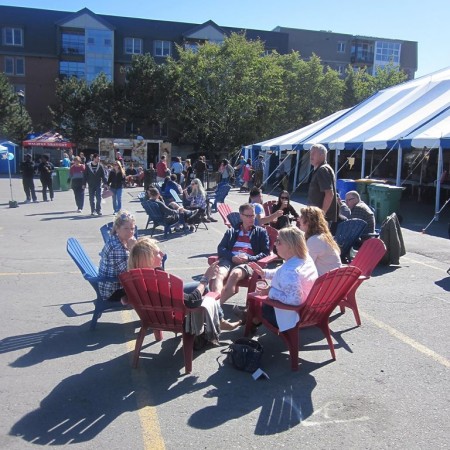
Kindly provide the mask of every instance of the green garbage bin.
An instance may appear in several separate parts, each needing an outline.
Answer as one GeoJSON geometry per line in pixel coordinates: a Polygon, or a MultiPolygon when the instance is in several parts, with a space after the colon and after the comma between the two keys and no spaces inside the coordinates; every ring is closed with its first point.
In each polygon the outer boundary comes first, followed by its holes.
{"type": "Polygon", "coordinates": [[[60,190],[60,185],[59,178],[57,172],[54,171],[52,174],[52,186],[54,191],[60,190]]]}
{"type": "Polygon", "coordinates": [[[69,177],[69,173],[70,169],[65,167],[59,167],[55,169],[58,175],[61,191],[66,191],[70,189],[69,177]]]}
{"type": "Polygon", "coordinates": [[[370,206],[375,209],[376,221],[381,224],[387,216],[395,212],[398,214],[403,187],[392,186],[385,184],[376,184],[371,184],[367,187],[369,195],[370,206]]]}
{"type": "Polygon", "coordinates": [[[385,182],[384,180],[368,179],[357,179],[359,180],[355,180],[356,185],[356,189],[358,192],[360,196],[361,200],[367,204],[369,204],[369,199],[368,186],[373,183],[384,184],[385,182]]]}

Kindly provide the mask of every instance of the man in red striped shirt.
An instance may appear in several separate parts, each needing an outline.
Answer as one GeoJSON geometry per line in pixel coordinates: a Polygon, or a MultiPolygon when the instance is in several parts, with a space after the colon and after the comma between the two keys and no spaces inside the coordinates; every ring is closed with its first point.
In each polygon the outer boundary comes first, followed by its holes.
{"type": "Polygon", "coordinates": [[[237,293],[237,286],[238,282],[252,276],[253,271],[247,263],[252,261],[255,262],[269,255],[269,238],[267,232],[263,227],[255,226],[255,210],[253,205],[247,203],[240,206],[239,210],[240,216],[240,222],[237,227],[228,229],[218,246],[219,266],[219,271],[217,276],[212,280],[211,287],[212,291],[221,293],[220,299],[222,304],[237,293]],[[226,282],[224,287],[224,280],[227,278],[226,282]]]}

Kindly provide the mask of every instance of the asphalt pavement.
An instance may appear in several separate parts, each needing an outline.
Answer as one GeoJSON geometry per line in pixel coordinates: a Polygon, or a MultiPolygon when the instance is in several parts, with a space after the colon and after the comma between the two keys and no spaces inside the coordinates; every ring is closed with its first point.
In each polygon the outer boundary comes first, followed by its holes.
{"type": "MultiPolygon", "coordinates": [[[[433,219],[433,205],[418,204],[411,198],[402,203],[402,228],[407,251],[399,266],[377,267],[372,278],[361,285],[357,294],[362,326],[357,328],[351,311],[333,313],[331,320],[337,360],[333,362],[325,340],[318,329],[301,330],[300,371],[291,372],[288,355],[281,339],[261,327],[255,337],[265,347],[261,366],[271,379],[254,381],[249,373],[239,372],[226,362],[225,348],[243,334],[243,329],[221,334],[222,347],[208,348],[194,355],[192,375],[185,375],[180,337],[167,332],[163,341],[157,344],[151,334],[146,337],[137,371],[130,368],[138,322],[134,311],[104,313],[94,332],[89,330],[94,293],[65,251],[67,237],[77,237],[96,264],[103,244],[98,228],[113,219],[111,199],[105,200],[102,217],[91,217],[87,201],[82,215],[77,213],[72,191],[56,192],[54,201],[25,204],[20,179],[13,178],[11,188],[19,208],[10,208],[11,193],[9,178],[0,178],[0,288],[2,304],[1,329],[0,448],[12,450],[48,445],[85,449],[175,449],[184,448],[225,449],[231,448],[404,449],[449,449],[450,383],[450,348],[449,344],[450,278],[446,272],[450,265],[450,240],[447,236],[450,207],[423,233],[419,232],[433,219]]],[[[161,248],[168,254],[166,270],[188,281],[202,274],[226,227],[219,221],[188,235],[176,233],[166,240],[158,233],[161,248]]],[[[135,214],[140,232],[145,234],[146,215],[137,199],[138,187],[124,190],[124,205],[135,214]]],[[[232,305],[245,305],[245,288],[225,305],[225,316],[232,318],[232,305]]],[[[248,198],[234,189],[226,199],[234,211],[248,198]]]]}

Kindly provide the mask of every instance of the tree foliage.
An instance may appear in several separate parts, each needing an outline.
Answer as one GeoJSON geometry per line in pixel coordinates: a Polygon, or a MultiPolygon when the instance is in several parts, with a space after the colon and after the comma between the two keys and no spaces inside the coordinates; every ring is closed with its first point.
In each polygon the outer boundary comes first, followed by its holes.
{"type": "Polygon", "coordinates": [[[8,79],[3,73],[0,73],[0,135],[5,137],[10,140],[16,142],[20,142],[25,138],[31,127],[31,120],[25,106],[20,104],[19,99],[8,79]]]}
{"type": "Polygon", "coordinates": [[[262,41],[248,41],[243,34],[233,34],[220,44],[206,42],[195,49],[177,47],[177,59],[169,58],[165,64],[158,65],[151,55],[136,55],[126,70],[126,84],[115,88],[101,75],[89,86],[85,81],[72,78],[58,82],[57,89],[58,104],[52,110],[54,123],[58,130],[79,144],[96,141],[99,136],[111,136],[115,125],[126,122],[134,124],[136,131],[138,127],[149,128],[152,124],[165,121],[170,124],[171,142],[192,144],[203,151],[230,152],[244,144],[259,141],[288,132],[318,120],[344,107],[351,107],[380,90],[404,81],[407,76],[391,65],[377,71],[377,76],[372,76],[364,69],[355,71],[349,66],[343,80],[336,71],[324,66],[316,54],[305,62],[296,51],[283,56],[277,53],[265,54],[262,41]]]}

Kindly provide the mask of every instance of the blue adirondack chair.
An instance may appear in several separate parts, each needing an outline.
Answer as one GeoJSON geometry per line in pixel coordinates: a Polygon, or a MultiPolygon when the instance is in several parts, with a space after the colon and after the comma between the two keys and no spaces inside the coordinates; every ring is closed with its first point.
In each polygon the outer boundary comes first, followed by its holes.
{"type": "Polygon", "coordinates": [[[355,218],[340,222],[337,227],[335,236],[333,237],[338,244],[341,250],[341,261],[344,263],[348,263],[350,258],[350,251],[359,239],[363,232],[367,224],[364,220],[355,218]]]}
{"type": "Polygon", "coordinates": [[[175,226],[180,225],[177,223],[171,223],[165,218],[161,212],[157,203],[149,200],[141,202],[148,216],[147,224],[146,225],[146,230],[151,222],[153,223],[153,227],[151,231],[151,235],[152,237],[157,226],[163,226],[164,230],[164,237],[168,237],[167,236],[175,226]]]}
{"type": "Polygon", "coordinates": [[[217,187],[215,192],[207,195],[207,199],[211,204],[212,202],[211,211],[216,212],[217,212],[217,204],[220,203],[224,203],[225,199],[229,192],[232,186],[226,183],[220,183],[217,187]]]}
{"type": "Polygon", "coordinates": [[[89,282],[95,292],[97,297],[94,301],[95,308],[91,322],[91,330],[95,329],[98,320],[104,311],[111,309],[112,310],[120,310],[125,308],[120,302],[110,302],[102,300],[99,290],[98,283],[101,281],[119,281],[115,278],[104,278],[99,276],[98,271],[98,267],[94,265],[92,261],[87,254],[77,239],[73,238],[69,238],[67,241],[67,251],[81,272],[85,280],[89,282]]]}

